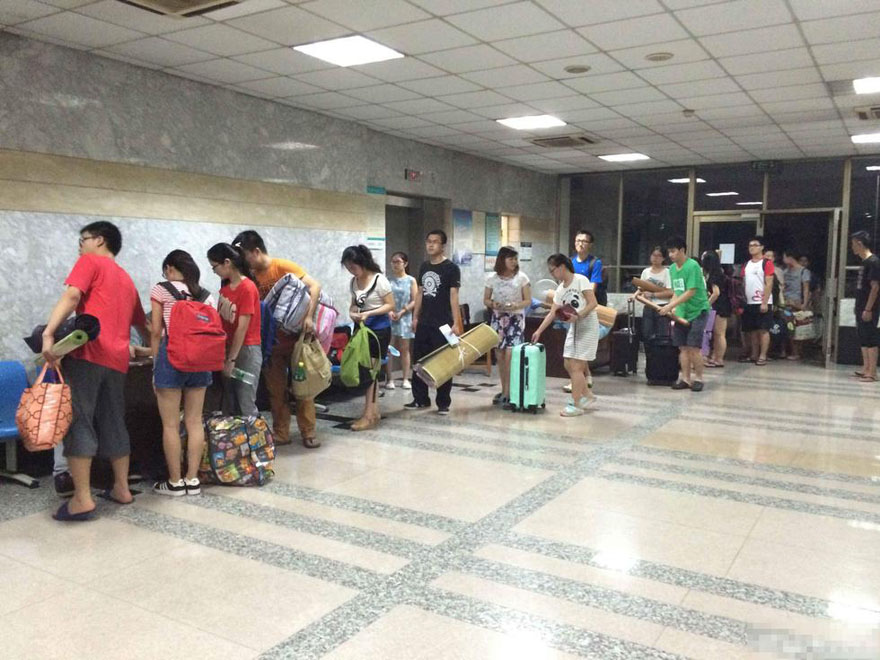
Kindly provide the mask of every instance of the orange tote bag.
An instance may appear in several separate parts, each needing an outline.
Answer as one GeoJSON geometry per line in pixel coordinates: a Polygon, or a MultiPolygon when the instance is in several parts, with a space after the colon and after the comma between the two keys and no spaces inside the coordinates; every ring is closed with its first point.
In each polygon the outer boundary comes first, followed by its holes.
{"type": "Polygon", "coordinates": [[[16,414],[16,424],[25,448],[30,451],[40,451],[52,449],[61,442],[71,425],[73,414],[70,386],[65,383],[59,366],[54,367],[61,383],[43,383],[48,367],[48,362],[43,367],[34,384],[23,391],[16,414]]]}

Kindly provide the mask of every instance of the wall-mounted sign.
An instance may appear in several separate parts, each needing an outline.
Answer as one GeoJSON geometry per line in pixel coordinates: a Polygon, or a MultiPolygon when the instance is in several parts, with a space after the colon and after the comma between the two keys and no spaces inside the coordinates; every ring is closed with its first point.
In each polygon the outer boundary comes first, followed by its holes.
{"type": "Polygon", "coordinates": [[[422,172],[420,171],[409,169],[405,169],[405,180],[412,182],[420,182],[422,179],[422,172]]]}

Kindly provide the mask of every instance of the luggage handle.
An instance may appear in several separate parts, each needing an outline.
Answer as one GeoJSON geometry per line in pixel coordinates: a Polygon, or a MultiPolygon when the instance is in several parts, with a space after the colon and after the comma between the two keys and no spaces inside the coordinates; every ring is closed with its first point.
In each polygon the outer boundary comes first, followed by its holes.
{"type": "Polygon", "coordinates": [[[524,358],[524,370],[523,385],[523,389],[526,390],[529,388],[529,363],[528,358],[524,358]]]}

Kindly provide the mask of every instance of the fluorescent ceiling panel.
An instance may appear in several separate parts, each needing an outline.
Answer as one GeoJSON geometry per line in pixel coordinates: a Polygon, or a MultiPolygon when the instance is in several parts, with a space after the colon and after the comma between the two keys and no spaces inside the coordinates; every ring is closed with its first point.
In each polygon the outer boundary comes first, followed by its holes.
{"type": "Polygon", "coordinates": [[[360,36],[347,37],[298,46],[294,46],[294,50],[342,67],[346,67],[403,58],[403,54],[364,37],[360,36]]]}

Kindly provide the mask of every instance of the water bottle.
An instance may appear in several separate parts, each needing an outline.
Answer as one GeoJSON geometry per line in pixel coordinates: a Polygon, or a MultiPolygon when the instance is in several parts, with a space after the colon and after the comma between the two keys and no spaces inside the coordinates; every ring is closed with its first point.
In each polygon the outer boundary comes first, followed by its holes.
{"type": "Polygon", "coordinates": [[[249,385],[255,384],[256,380],[255,376],[248,372],[238,368],[234,368],[230,375],[231,378],[239,380],[249,385]]]}
{"type": "Polygon", "coordinates": [[[306,378],[306,374],[304,362],[301,359],[298,363],[293,376],[293,380],[299,382],[303,382],[306,378]]]}

